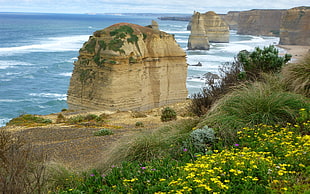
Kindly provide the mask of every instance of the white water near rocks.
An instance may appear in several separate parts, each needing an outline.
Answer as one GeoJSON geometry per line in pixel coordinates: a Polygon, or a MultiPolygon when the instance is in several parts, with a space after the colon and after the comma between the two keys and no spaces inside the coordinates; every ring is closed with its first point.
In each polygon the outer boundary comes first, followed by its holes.
{"type": "Polygon", "coordinates": [[[126,15],[100,15],[66,14],[36,14],[0,13],[0,122],[0,126],[4,126],[9,120],[22,114],[47,114],[58,112],[67,107],[66,99],[69,83],[73,68],[73,62],[77,60],[79,50],[83,44],[94,31],[102,29],[116,23],[123,22],[129,22],[145,26],[151,24],[151,20],[156,20],[161,30],[175,35],[175,39],[179,44],[187,53],[187,61],[189,65],[194,65],[200,62],[203,66],[189,66],[188,70],[187,87],[190,95],[198,91],[204,86],[204,82],[203,75],[208,72],[217,73],[219,66],[225,62],[233,61],[236,54],[241,50],[245,49],[251,51],[257,46],[261,47],[279,43],[279,39],[274,37],[261,37],[246,35],[238,35],[235,31],[231,31],[230,36],[230,43],[212,43],[210,51],[187,51],[187,40],[190,32],[186,30],[188,23],[183,21],[163,21],[157,19],[158,15],[151,14],[147,15],[136,14],[126,15]]]}

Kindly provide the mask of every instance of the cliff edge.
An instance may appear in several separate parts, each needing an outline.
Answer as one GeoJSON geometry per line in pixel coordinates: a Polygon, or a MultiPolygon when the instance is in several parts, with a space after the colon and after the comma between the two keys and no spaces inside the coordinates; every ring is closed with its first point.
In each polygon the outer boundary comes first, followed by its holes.
{"type": "Polygon", "coordinates": [[[87,109],[116,110],[145,110],[185,100],[187,96],[186,81],[187,73],[186,54],[180,46],[175,41],[174,36],[158,30],[157,24],[153,22],[151,26],[145,27],[134,24],[126,23],[118,23],[102,30],[96,31],[83,46],[80,50],[78,60],[75,62],[68,92],[68,104],[70,109],[79,109],[83,108],[87,109]]]}
{"type": "Polygon", "coordinates": [[[283,45],[310,45],[310,7],[306,7],[304,6],[302,7],[298,7],[287,10],[283,15],[281,20],[280,35],[280,44],[283,45]]]}

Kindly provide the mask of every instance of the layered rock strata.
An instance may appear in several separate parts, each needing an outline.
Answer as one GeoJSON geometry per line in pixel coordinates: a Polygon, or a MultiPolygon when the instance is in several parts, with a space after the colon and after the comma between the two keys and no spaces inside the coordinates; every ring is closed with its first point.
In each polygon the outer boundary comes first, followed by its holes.
{"type": "Polygon", "coordinates": [[[227,23],[223,20],[221,16],[217,15],[214,11],[210,11],[203,14],[202,14],[198,12],[194,12],[191,22],[191,33],[189,37],[188,44],[188,49],[193,50],[205,50],[209,49],[209,42],[220,43],[229,42],[229,27],[227,23]]]}
{"type": "Polygon", "coordinates": [[[310,45],[310,7],[296,7],[298,8],[293,8],[286,11],[283,15],[281,20],[280,37],[280,44],[285,45],[310,45]]]}
{"type": "Polygon", "coordinates": [[[280,32],[280,27],[282,14],[286,11],[284,10],[252,10],[248,11],[245,11],[239,12],[238,25],[238,29],[237,33],[239,34],[246,35],[253,35],[260,36],[258,35],[271,36],[279,36],[280,32]]]}
{"type": "Polygon", "coordinates": [[[152,25],[155,29],[128,23],[122,23],[116,24],[102,30],[96,31],[83,46],[80,50],[78,60],[75,62],[68,92],[68,104],[70,109],[79,109],[83,108],[90,109],[117,110],[144,110],[165,105],[171,103],[182,101],[186,99],[187,95],[186,83],[187,71],[186,55],[184,51],[176,42],[173,35],[168,34],[157,29],[157,25],[153,22],[152,25]]]}
{"type": "Polygon", "coordinates": [[[192,17],[191,24],[191,32],[189,36],[188,42],[188,46],[187,44],[189,50],[207,50],[211,47],[210,46],[207,34],[205,28],[204,23],[204,19],[199,12],[195,12],[192,17]]]}

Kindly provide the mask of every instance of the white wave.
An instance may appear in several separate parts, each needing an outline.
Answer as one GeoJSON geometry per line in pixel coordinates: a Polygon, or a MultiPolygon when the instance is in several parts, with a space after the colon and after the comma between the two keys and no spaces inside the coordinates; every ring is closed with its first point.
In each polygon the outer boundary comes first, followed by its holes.
{"type": "Polygon", "coordinates": [[[0,102],[8,102],[6,103],[15,102],[21,102],[25,100],[21,100],[7,99],[0,99],[0,102]]]}
{"type": "Polygon", "coordinates": [[[173,34],[188,34],[189,36],[190,32],[191,31],[171,31],[167,30],[169,31],[165,31],[166,33],[173,34]]]}
{"type": "Polygon", "coordinates": [[[77,36],[56,37],[51,37],[44,40],[41,40],[34,44],[16,47],[8,47],[0,48],[0,56],[7,56],[12,55],[18,53],[42,52],[52,52],[71,51],[75,51],[79,49],[84,42],[88,40],[89,35],[75,35],[77,36]]]}
{"type": "Polygon", "coordinates": [[[15,68],[17,66],[22,66],[33,65],[33,64],[25,62],[20,61],[8,60],[0,60],[0,69],[15,68]]]}
{"type": "Polygon", "coordinates": [[[12,119],[6,118],[0,118],[0,127],[2,127],[6,125],[6,123],[7,123],[12,119]]]}
{"type": "Polygon", "coordinates": [[[59,75],[67,77],[71,77],[72,76],[72,72],[68,72],[66,73],[60,73],[59,75]]]}
{"type": "Polygon", "coordinates": [[[54,98],[58,100],[66,100],[67,98],[67,94],[63,94],[49,93],[31,93],[28,95],[35,97],[51,98],[54,98]]]}

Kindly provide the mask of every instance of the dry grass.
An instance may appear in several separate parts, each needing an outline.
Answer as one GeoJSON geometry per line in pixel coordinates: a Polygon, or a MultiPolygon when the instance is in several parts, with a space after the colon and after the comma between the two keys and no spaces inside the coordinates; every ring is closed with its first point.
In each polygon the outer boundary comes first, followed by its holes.
{"type": "Polygon", "coordinates": [[[297,63],[293,63],[289,64],[282,69],[283,81],[287,84],[289,89],[294,92],[297,93],[305,95],[305,96],[310,97],[310,53],[308,53],[304,58],[297,63]]]}

